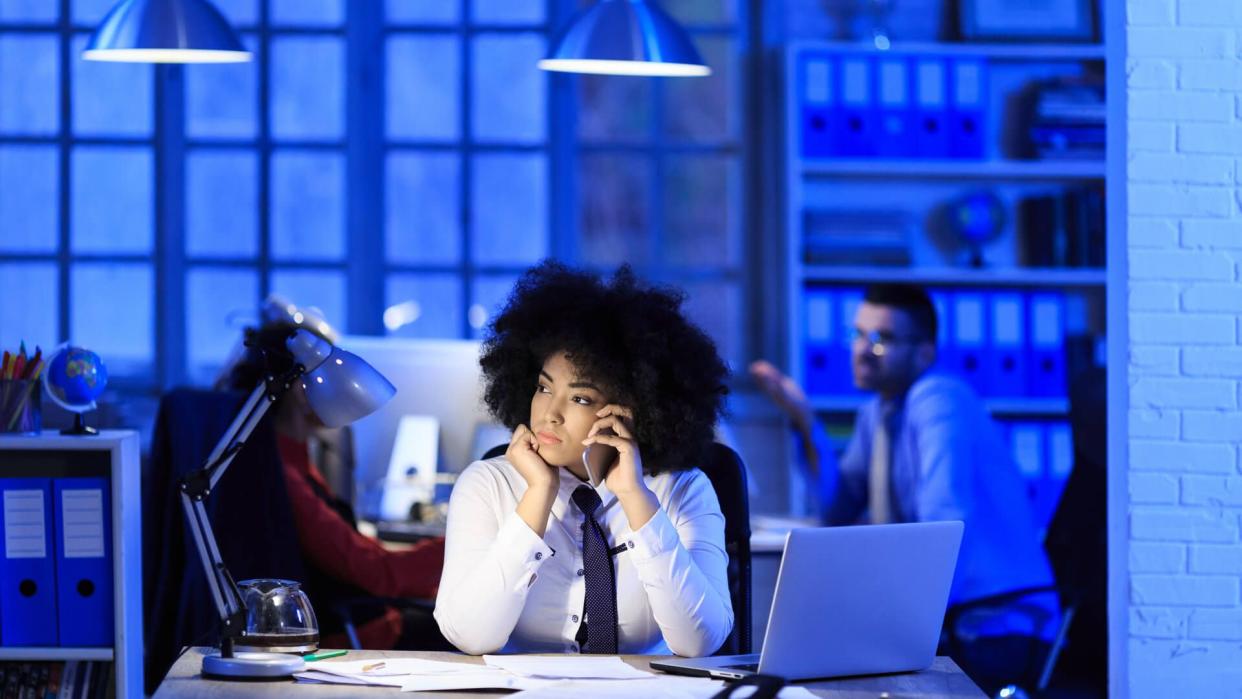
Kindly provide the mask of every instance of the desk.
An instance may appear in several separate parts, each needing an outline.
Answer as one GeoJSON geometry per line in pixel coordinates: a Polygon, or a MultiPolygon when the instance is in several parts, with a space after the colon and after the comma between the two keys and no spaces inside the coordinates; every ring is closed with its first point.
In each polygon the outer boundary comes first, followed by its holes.
{"type": "MultiPolygon", "coordinates": [[[[503,697],[508,695],[494,691],[403,693],[397,688],[314,684],[295,684],[292,680],[265,682],[233,682],[205,679],[200,676],[202,655],[211,649],[197,647],[189,650],[174,665],[155,693],[154,699],[217,699],[227,697],[369,697],[387,692],[392,696],[427,697],[437,699],[450,699],[472,697],[503,697]]],[[[806,685],[818,696],[839,699],[874,699],[886,692],[895,699],[987,699],[984,695],[948,657],[937,657],[931,668],[922,672],[813,682],[806,685]]],[[[349,651],[347,659],[361,659],[412,656],[436,660],[482,664],[482,657],[443,652],[372,651],[349,651]]],[[[621,656],[625,661],[638,668],[649,671],[650,656],[621,656]]]]}

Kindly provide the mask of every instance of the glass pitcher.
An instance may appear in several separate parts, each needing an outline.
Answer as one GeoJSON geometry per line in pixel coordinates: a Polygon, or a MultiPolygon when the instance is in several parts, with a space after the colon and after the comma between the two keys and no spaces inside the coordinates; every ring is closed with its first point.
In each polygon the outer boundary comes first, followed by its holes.
{"type": "Polygon", "coordinates": [[[301,589],[298,582],[280,579],[253,579],[240,581],[238,585],[247,614],[246,627],[243,636],[235,641],[235,650],[242,651],[292,653],[305,653],[317,650],[319,643],[319,630],[317,620],[309,599],[301,589]]]}

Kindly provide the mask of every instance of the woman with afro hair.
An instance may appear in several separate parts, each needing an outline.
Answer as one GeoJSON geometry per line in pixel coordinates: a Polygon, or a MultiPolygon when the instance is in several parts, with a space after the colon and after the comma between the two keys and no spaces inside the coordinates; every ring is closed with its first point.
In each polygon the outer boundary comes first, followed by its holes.
{"type": "Polygon", "coordinates": [[[484,399],[492,415],[514,432],[505,455],[471,464],[457,481],[450,500],[445,562],[434,615],[444,636],[465,653],[558,652],[709,655],[718,649],[732,629],[733,615],[727,584],[724,519],[709,479],[695,467],[712,442],[715,422],[721,413],[727,371],[710,339],[681,315],[681,294],[641,284],[625,266],[608,281],[548,261],[528,271],[517,283],[503,310],[490,325],[480,360],[485,383],[484,399]],[[595,486],[583,463],[586,447],[609,452],[595,486]]]}

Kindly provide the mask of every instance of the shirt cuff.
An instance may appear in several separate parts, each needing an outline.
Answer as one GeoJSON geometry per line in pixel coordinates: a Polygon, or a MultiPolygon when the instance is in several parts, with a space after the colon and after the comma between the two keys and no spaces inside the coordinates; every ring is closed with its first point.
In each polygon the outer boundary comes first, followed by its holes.
{"type": "Polygon", "coordinates": [[[635,562],[649,561],[675,549],[680,540],[676,529],[663,508],[657,510],[648,521],[636,531],[634,531],[620,543],[629,549],[629,554],[633,555],[635,562]]]}
{"type": "Polygon", "coordinates": [[[555,551],[525,523],[515,511],[509,514],[497,532],[492,548],[507,578],[515,581],[514,586],[515,591],[529,587],[537,576],[537,571],[545,562],[555,555],[555,551]]]}

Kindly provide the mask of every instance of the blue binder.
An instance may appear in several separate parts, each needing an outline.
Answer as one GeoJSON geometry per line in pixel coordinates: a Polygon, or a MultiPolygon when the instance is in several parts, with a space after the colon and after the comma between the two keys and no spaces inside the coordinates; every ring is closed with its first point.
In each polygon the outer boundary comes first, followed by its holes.
{"type": "Polygon", "coordinates": [[[837,133],[840,128],[841,116],[836,108],[835,85],[837,81],[835,76],[836,62],[832,54],[804,54],[798,68],[798,80],[800,84],[802,153],[804,157],[831,157],[837,154],[837,133]]]}
{"type": "Polygon", "coordinates": [[[47,478],[0,478],[0,521],[4,532],[0,539],[0,640],[6,646],[58,646],[55,557],[53,537],[53,514],[51,506],[51,480],[47,478]]]}
{"type": "Polygon", "coordinates": [[[1030,375],[1030,395],[1040,397],[1063,397],[1066,393],[1066,371],[1064,345],[1064,297],[1055,293],[1037,293],[1031,295],[1028,302],[1030,321],[1029,334],[1031,350],[1030,375]]]}
{"type": "Polygon", "coordinates": [[[804,340],[805,358],[804,373],[807,393],[812,396],[824,395],[830,393],[834,374],[845,369],[834,364],[835,356],[834,339],[839,331],[834,320],[835,310],[832,290],[820,288],[806,288],[804,292],[804,321],[805,335],[804,340]]]}
{"type": "Polygon", "coordinates": [[[948,158],[950,151],[950,129],[948,115],[948,92],[949,82],[946,61],[939,58],[921,58],[914,62],[913,75],[915,86],[914,95],[915,151],[920,158],[948,158]]]}
{"type": "Polygon", "coordinates": [[[957,359],[953,344],[952,308],[951,295],[943,289],[929,290],[929,295],[936,312],[937,324],[937,356],[936,365],[940,370],[952,373],[956,371],[957,359]]]}
{"type": "Polygon", "coordinates": [[[994,292],[990,298],[991,347],[987,357],[988,373],[986,381],[991,396],[1013,398],[1026,396],[1028,375],[1027,360],[1025,302],[1022,294],[1018,292],[994,292]]]}
{"type": "Polygon", "coordinates": [[[986,350],[986,308],[982,293],[957,291],[952,295],[953,311],[953,342],[956,365],[951,369],[982,395],[987,395],[985,361],[984,355],[986,350]]]}
{"type": "Polygon", "coordinates": [[[857,308],[862,302],[864,294],[863,289],[853,288],[843,288],[836,292],[836,310],[837,331],[833,345],[835,349],[833,363],[841,368],[833,373],[831,389],[834,394],[849,396],[863,393],[854,385],[852,367],[852,333],[857,308]]]}
{"type": "Polygon", "coordinates": [[[957,58],[952,63],[950,130],[950,154],[952,158],[981,159],[985,155],[986,99],[987,94],[986,75],[986,64],[982,59],[970,58],[957,58]]]}
{"type": "Polygon", "coordinates": [[[1010,439],[1012,454],[1025,485],[1029,502],[1035,519],[1033,523],[1038,527],[1043,527],[1045,521],[1041,516],[1039,508],[1045,487],[1046,460],[1045,431],[1044,426],[1037,422],[1014,422],[1010,430],[1010,439]]]}
{"type": "Polygon", "coordinates": [[[53,483],[56,531],[57,596],[60,645],[73,647],[112,646],[114,639],[112,553],[109,481],[104,478],[57,478],[53,483]]]}
{"type": "Polygon", "coordinates": [[[842,56],[840,60],[840,97],[842,121],[838,133],[837,152],[843,156],[855,157],[873,155],[875,151],[876,135],[876,117],[872,75],[873,65],[871,59],[863,56],[842,56]]]}
{"type": "Polygon", "coordinates": [[[879,58],[876,67],[876,92],[878,106],[876,154],[887,157],[909,157],[915,154],[910,68],[908,61],[902,56],[879,58]]]}

